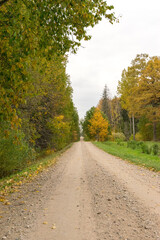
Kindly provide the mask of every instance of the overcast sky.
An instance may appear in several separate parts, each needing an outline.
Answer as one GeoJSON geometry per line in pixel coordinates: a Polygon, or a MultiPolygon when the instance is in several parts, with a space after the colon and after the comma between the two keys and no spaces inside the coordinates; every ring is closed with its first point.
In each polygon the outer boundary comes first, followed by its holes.
{"type": "Polygon", "coordinates": [[[76,55],[69,55],[69,62],[67,66],[67,72],[70,76],[71,81],[74,92],[73,95],[73,101],[78,110],[79,116],[81,119],[92,106],[96,106],[101,97],[105,84],[107,84],[112,96],[116,95],[118,81],[121,77],[122,70],[130,65],[131,60],[135,58],[137,54],[147,53],[151,56],[160,56],[160,0],[110,0],[109,3],[114,4],[116,16],[121,15],[120,23],[111,24],[105,19],[88,32],[93,36],[91,40],[87,42],[83,42],[83,48],[79,49],[76,55]]]}

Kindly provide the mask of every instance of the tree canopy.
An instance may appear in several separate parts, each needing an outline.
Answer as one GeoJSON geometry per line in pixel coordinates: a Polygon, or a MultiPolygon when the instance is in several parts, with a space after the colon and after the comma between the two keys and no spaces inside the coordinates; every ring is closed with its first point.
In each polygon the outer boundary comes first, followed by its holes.
{"type": "Polygon", "coordinates": [[[124,69],[122,73],[122,77],[118,84],[118,92],[120,96],[122,107],[127,110],[130,116],[136,116],[136,118],[143,118],[148,119],[148,121],[153,123],[153,136],[156,141],[156,125],[160,118],[160,94],[159,96],[160,88],[160,57],[154,57],[150,58],[147,54],[141,54],[136,56],[136,58],[132,61],[131,66],[126,70],[124,69]]]}

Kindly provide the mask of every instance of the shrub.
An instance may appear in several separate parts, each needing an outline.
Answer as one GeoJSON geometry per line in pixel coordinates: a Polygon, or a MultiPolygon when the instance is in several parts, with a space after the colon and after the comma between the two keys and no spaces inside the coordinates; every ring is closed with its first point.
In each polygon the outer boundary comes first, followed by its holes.
{"type": "Polygon", "coordinates": [[[129,137],[129,141],[132,141],[133,139],[133,134],[129,137]]]}
{"type": "Polygon", "coordinates": [[[142,138],[141,132],[140,134],[139,132],[135,134],[135,140],[138,141],[142,141],[143,140],[143,136],[142,138]]]}
{"type": "Polygon", "coordinates": [[[127,143],[127,147],[129,147],[133,149],[136,149],[137,145],[137,142],[133,140],[132,141],[128,141],[127,143]]]}
{"type": "Polygon", "coordinates": [[[24,135],[21,131],[17,131],[13,130],[9,133],[8,137],[0,136],[0,178],[7,176],[13,173],[17,172],[21,170],[26,166],[29,161],[34,159],[35,155],[35,153],[33,150],[27,143],[24,139],[24,135]]]}
{"type": "Polygon", "coordinates": [[[125,135],[121,132],[115,132],[117,133],[113,132],[112,135],[114,141],[125,141],[126,139],[125,135]]]}
{"type": "Polygon", "coordinates": [[[151,153],[151,149],[148,145],[144,144],[142,146],[142,153],[145,153],[150,154],[151,153]]]}
{"type": "Polygon", "coordinates": [[[117,145],[124,146],[124,143],[120,141],[122,140],[118,139],[117,141],[117,145]]]}
{"type": "Polygon", "coordinates": [[[112,135],[108,135],[108,141],[114,141],[114,139],[112,135]]]}
{"type": "Polygon", "coordinates": [[[152,146],[152,150],[154,155],[158,155],[158,152],[159,148],[157,144],[155,144],[152,146]]]}
{"type": "Polygon", "coordinates": [[[138,148],[142,148],[142,147],[144,144],[144,142],[140,141],[141,142],[137,142],[137,146],[138,148]]]}

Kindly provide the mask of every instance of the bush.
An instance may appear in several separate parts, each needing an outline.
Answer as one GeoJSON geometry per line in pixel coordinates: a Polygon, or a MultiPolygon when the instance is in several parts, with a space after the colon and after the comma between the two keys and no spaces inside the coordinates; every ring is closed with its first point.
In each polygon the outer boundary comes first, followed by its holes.
{"type": "Polygon", "coordinates": [[[125,135],[121,132],[115,132],[117,133],[113,132],[112,135],[114,141],[125,141],[126,139],[125,135]]]}
{"type": "Polygon", "coordinates": [[[142,138],[141,132],[140,134],[139,132],[135,134],[135,140],[138,141],[142,141],[143,140],[143,136],[142,138]]]}
{"type": "Polygon", "coordinates": [[[127,143],[127,147],[129,147],[133,149],[136,149],[137,145],[137,142],[133,140],[132,141],[128,141],[127,143]]]}
{"type": "Polygon", "coordinates": [[[124,146],[124,143],[122,142],[120,142],[122,141],[118,139],[117,141],[117,145],[124,146]]]}
{"type": "Polygon", "coordinates": [[[144,144],[142,146],[142,153],[150,154],[151,153],[151,149],[148,145],[144,144]]]}
{"type": "Polygon", "coordinates": [[[142,141],[138,142],[137,143],[137,147],[141,149],[144,144],[144,142],[142,141]]]}
{"type": "Polygon", "coordinates": [[[14,131],[13,130],[9,133],[8,137],[4,137],[2,133],[0,135],[0,178],[7,176],[8,176],[13,173],[17,172],[21,170],[26,166],[29,161],[34,159],[35,155],[35,153],[31,147],[29,147],[29,146],[24,139],[24,134],[20,131],[14,131]]]}
{"type": "Polygon", "coordinates": [[[108,139],[106,140],[110,141],[114,141],[114,139],[112,135],[108,135],[108,139]]]}
{"type": "Polygon", "coordinates": [[[152,150],[154,155],[158,155],[158,152],[159,148],[157,144],[155,144],[152,146],[152,150]]]}

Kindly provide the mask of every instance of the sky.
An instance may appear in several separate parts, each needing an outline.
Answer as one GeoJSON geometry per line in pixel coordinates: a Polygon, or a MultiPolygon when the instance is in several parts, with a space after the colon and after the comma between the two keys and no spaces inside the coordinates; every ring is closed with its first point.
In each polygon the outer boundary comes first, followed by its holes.
{"type": "Polygon", "coordinates": [[[88,110],[93,106],[97,106],[98,103],[102,95],[105,84],[109,87],[111,98],[116,95],[118,82],[121,78],[121,74],[124,68],[128,67],[137,54],[146,53],[150,56],[160,56],[160,0],[111,0],[107,3],[114,5],[114,11],[117,17],[121,16],[119,23],[110,24],[107,19],[103,19],[100,23],[93,28],[89,30],[89,34],[93,37],[90,41],[84,41],[76,54],[69,54],[69,61],[67,65],[67,72],[70,76],[71,82],[73,89],[73,100],[76,108],[77,108],[80,118],[83,118],[88,110]]]}

